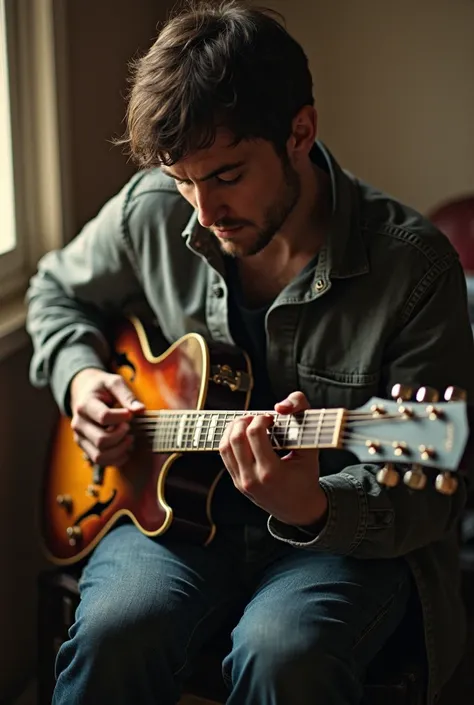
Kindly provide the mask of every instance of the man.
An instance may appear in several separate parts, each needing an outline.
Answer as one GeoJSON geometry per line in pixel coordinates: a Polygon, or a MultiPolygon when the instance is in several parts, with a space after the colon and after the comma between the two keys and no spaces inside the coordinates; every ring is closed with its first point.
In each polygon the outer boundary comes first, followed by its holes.
{"type": "MultiPolygon", "coordinates": [[[[421,216],[342,171],[326,147],[319,142],[310,74],[304,52],[272,15],[232,2],[189,9],[168,22],[149,52],[136,66],[128,112],[128,142],[141,170],[64,251],[48,253],[29,287],[29,327],[35,346],[31,377],[36,385],[50,383],[60,408],[71,415],[76,441],[94,463],[122,466],[131,452],[130,418],[144,408],[120,378],[108,372],[107,322],[118,315],[138,315],[146,324],[157,324],[170,344],[192,330],[212,342],[240,345],[251,356],[256,382],[251,408],[291,414],[309,407],[358,407],[375,394],[388,396],[393,384],[430,385],[442,390],[452,383],[474,393],[473,348],[466,308],[464,279],[456,254],[446,239],[421,216]]],[[[463,614],[458,592],[455,530],[466,498],[463,479],[453,497],[440,495],[429,481],[425,491],[381,487],[376,480],[377,464],[359,464],[342,452],[298,452],[282,458],[272,451],[267,434],[272,416],[250,415],[227,426],[219,449],[227,472],[216,490],[213,509],[219,532],[206,549],[164,536],[156,541],[144,536],[130,523],[122,523],[102,539],[84,569],[76,621],[58,656],[54,705],[166,705],[174,703],[200,649],[211,640],[230,613],[240,611],[223,669],[231,705],[336,705],[360,703],[366,667],[403,620],[413,595],[423,607],[429,670],[428,702],[432,700],[457,663],[462,648],[463,614]]]]}

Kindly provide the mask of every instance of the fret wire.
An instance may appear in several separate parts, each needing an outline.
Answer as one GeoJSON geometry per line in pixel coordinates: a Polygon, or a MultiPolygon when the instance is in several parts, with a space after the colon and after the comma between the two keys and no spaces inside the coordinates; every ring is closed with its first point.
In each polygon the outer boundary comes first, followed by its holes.
{"type": "Polygon", "coordinates": [[[186,415],[185,438],[185,446],[187,450],[190,449],[192,442],[192,432],[193,416],[192,414],[188,414],[186,415]]]}
{"type": "MultiPolygon", "coordinates": [[[[166,448],[167,446],[168,448],[167,441],[167,436],[169,425],[170,424],[166,421],[162,421],[163,430],[161,435],[162,447],[166,448]]],[[[160,423],[159,421],[158,419],[158,423],[160,423]]]]}
{"type": "Polygon", "coordinates": [[[154,423],[155,427],[154,431],[155,441],[155,447],[159,447],[163,444],[164,426],[163,426],[159,423],[159,419],[158,416],[154,423]]]}
{"type": "Polygon", "coordinates": [[[180,426],[179,422],[172,423],[170,418],[167,417],[167,415],[163,415],[159,422],[164,426],[162,437],[163,448],[167,449],[171,447],[172,436],[175,436],[176,444],[178,446],[178,440],[180,432],[180,426]]]}
{"type": "Polygon", "coordinates": [[[186,448],[188,449],[192,449],[193,444],[194,422],[195,424],[194,416],[193,414],[189,414],[187,418],[188,418],[186,438],[186,448]]]}
{"type": "Polygon", "coordinates": [[[320,440],[322,428],[324,424],[324,410],[318,420],[318,424],[316,434],[316,445],[320,445],[320,440]]]}
{"type": "Polygon", "coordinates": [[[186,430],[186,449],[190,449],[191,446],[192,448],[192,441],[193,427],[192,429],[194,418],[193,420],[193,415],[189,414],[188,414],[186,418],[187,418],[186,430]]]}

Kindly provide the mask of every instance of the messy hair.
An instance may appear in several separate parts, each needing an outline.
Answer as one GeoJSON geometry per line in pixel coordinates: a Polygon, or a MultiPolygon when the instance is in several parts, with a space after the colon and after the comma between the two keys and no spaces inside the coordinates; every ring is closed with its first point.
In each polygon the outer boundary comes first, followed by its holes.
{"type": "Polygon", "coordinates": [[[253,8],[237,0],[207,1],[189,4],[167,21],[148,53],[132,64],[131,90],[128,103],[126,136],[121,140],[139,166],[145,168],[162,165],[170,166],[197,150],[210,147],[214,142],[218,128],[226,128],[232,134],[234,145],[244,139],[264,139],[270,141],[279,152],[284,152],[295,114],[305,105],[314,105],[312,81],[307,58],[302,48],[289,34],[283,25],[281,16],[269,10],[253,8]]]}

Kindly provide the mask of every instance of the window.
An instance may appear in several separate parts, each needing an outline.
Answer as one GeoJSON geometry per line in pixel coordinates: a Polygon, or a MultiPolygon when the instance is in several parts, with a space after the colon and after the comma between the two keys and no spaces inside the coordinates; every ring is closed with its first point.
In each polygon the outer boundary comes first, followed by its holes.
{"type": "Polygon", "coordinates": [[[12,64],[13,54],[11,42],[9,18],[7,11],[6,0],[0,0],[0,281],[4,282],[1,293],[11,288],[24,261],[24,254],[18,233],[16,212],[15,193],[13,135],[13,121],[11,80],[14,74],[14,69],[12,64]]]}
{"type": "Polygon", "coordinates": [[[11,128],[10,94],[8,82],[8,64],[5,11],[3,1],[0,10],[0,135],[0,256],[14,249],[16,244],[14,196],[13,179],[13,162],[11,128]]]}
{"type": "Polygon", "coordinates": [[[22,299],[30,276],[36,268],[39,257],[48,250],[61,245],[64,237],[63,211],[64,185],[60,168],[64,163],[59,125],[60,118],[64,111],[59,99],[58,85],[64,63],[64,45],[61,52],[61,62],[55,62],[58,43],[64,40],[64,4],[49,0],[0,0],[0,333],[4,308],[1,302],[16,296],[22,299]]]}

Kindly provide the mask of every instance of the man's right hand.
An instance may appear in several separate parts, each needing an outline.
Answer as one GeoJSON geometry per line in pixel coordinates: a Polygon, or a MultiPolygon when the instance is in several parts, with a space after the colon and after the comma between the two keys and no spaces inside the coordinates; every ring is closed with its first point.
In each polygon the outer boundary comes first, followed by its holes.
{"type": "Polygon", "coordinates": [[[133,444],[133,437],[130,432],[130,421],[134,413],[143,411],[145,407],[136,398],[122,377],[96,368],[87,368],[76,374],[70,386],[70,400],[72,415],[71,427],[74,433],[75,440],[92,462],[104,466],[112,465],[120,467],[129,459],[133,444]]]}

